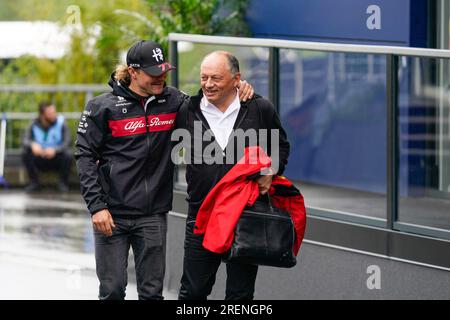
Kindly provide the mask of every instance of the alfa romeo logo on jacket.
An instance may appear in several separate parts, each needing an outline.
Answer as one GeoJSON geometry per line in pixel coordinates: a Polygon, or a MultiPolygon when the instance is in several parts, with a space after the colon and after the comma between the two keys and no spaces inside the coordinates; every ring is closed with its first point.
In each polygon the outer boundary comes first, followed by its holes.
{"type": "Polygon", "coordinates": [[[177,113],[170,113],[166,114],[150,115],[147,117],[147,123],[145,118],[146,117],[131,118],[119,120],[110,120],[109,125],[113,137],[131,136],[132,135],[143,134],[149,132],[167,131],[172,129],[175,124],[175,118],[177,113]],[[148,131],[147,128],[147,124],[148,122],[148,131]]]}

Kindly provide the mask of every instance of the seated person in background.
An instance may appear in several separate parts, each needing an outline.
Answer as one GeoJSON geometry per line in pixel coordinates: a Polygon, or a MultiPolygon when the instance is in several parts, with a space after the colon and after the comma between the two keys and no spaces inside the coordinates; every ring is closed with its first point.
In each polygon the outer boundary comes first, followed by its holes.
{"type": "Polygon", "coordinates": [[[62,115],[58,115],[54,105],[47,102],[43,102],[39,104],[39,115],[28,128],[23,140],[23,145],[24,149],[23,156],[23,161],[28,173],[30,183],[26,188],[27,192],[37,191],[41,187],[38,175],[38,171],[57,171],[59,175],[58,191],[64,192],[68,192],[68,180],[70,172],[72,159],[70,132],[62,115]]]}

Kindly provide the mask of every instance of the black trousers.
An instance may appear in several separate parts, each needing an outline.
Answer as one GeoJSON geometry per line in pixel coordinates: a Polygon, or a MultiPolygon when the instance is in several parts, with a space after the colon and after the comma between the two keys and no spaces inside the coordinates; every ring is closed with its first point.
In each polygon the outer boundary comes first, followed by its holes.
{"type": "Polygon", "coordinates": [[[55,171],[59,174],[60,181],[66,184],[68,183],[73,157],[69,152],[61,152],[57,153],[53,159],[46,159],[39,157],[34,156],[30,148],[22,154],[22,159],[28,174],[30,181],[34,183],[39,183],[39,171],[55,171]]]}
{"type": "MultiPolygon", "coordinates": [[[[193,228],[196,220],[188,217],[186,227],[185,243],[184,246],[185,252],[183,266],[183,273],[181,281],[181,286],[178,299],[183,300],[206,300],[208,296],[211,292],[216,278],[216,274],[221,262],[222,255],[211,252],[206,249],[202,246],[203,239],[203,235],[197,235],[193,234],[193,228]]],[[[258,267],[254,265],[231,263],[227,263],[226,268],[227,276],[226,285],[225,300],[252,300],[253,298],[258,267]]]]}
{"type": "Polygon", "coordinates": [[[138,296],[140,300],[163,300],[163,283],[165,271],[167,220],[167,213],[138,217],[113,217],[116,228],[113,229],[113,235],[108,237],[98,231],[94,231],[95,243],[96,273],[100,282],[99,295],[99,300],[121,300],[125,298],[127,282],[127,271],[129,251],[131,246],[134,256],[138,296]]]}

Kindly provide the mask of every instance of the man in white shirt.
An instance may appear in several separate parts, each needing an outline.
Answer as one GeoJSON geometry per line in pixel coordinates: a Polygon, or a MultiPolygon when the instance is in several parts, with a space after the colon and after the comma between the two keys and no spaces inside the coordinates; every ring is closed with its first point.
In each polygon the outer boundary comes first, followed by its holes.
{"type": "Polygon", "coordinates": [[[200,107],[202,113],[206,119],[211,129],[216,140],[220,146],[223,151],[225,149],[229,138],[233,130],[233,127],[238,115],[240,108],[240,103],[239,98],[237,93],[234,99],[231,104],[223,111],[217,107],[212,103],[204,96],[201,101],[200,107]]]}
{"type": "MultiPolygon", "coordinates": [[[[272,174],[281,174],[287,162],[289,151],[289,144],[274,107],[269,101],[257,95],[245,102],[239,101],[238,87],[240,80],[239,62],[230,52],[216,51],[206,56],[201,65],[201,88],[199,95],[191,97],[191,102],[188,107],[180,109],[177,119],[177,128],[187,129],[190,141],[186,144],[189,149],[188,154],[186,174],[189,207],[186,228],[184,265],[179,298],[191,300],[206,299],[211,292],[222,255],[209,251],[202,246],[203,235],[194,234],[194,226],[199,207],[209,192],[234,165],[239,160],[237,155],[241,146],[236,146],[234,132],[238,129],[245,131],[250,129],[255,130],[263,129],[279,131],[279,141],[275,141],[279,147],[279,167],[272,174]],[[212,158],[222,160],[211,163],[206,155],[208,150],[213,150],[212,158]],[[198,141],[208,130],[212,130],[212,139],[202,139],[198,141]],[[195,148],[199,143],[202,148],[195,148]]],[[[227,263],[227,279],[225,300],[253,299],[256,277],[258,268],[254,265],[231,263],[227,263]]],[[[272,175],[261,175],[257,180],[261,194],[267,193],[271,185],[272,175]]],[[[260,144],[259,140],[241,147],[247,147],[253,143],[260,144]]],[[[270,145],[267,152],[271,156],[270,145]]]]}

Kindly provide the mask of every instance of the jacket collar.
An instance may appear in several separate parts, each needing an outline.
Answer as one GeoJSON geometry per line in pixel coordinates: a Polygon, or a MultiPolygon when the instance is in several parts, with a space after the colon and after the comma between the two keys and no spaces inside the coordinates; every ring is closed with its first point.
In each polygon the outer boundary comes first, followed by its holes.
{"type": "MultiPolygon", "coordinates": [[[[113,94],[117,96],[121,96],[128,100],[131,100],[140,101],[148,99],[150,96],[149,97],[145,97],[141,96],[133,91],[126,85],[122,82],[114,79],[115,72],[113,72],[108,83],[109,85],[113,90],[113,94]]],[[[169,89],[165,82],[164,85],[163,92],[160,94],[155,96],[156,98],[160,97],[164,97],[169,95],[171,94],[169,89]]]]}
{"type": "MultiPolygon", "coordinates": [[[[203,92],[201,88],[196,95],[191,97],[191,108],[196,109],[194,110],[200,111],[200,104],[203,97],[203,92]]],[[[247,102],[240,101],[241,107],[248,108],[248,104],[249,100],[245,101],[247,102]]],[[[253,98],[250,100],[251,101],[253,98]]]]}
{"type": "MultiPolygon", "coordinates": [[[[197,114],[197,115],[202,121],[207,128],[210,129],[209,125],[206,120],[201,111],[200,106],[201,100],[203,97],[203,93],[201,89],[200,88],[197,95],[191,97],[191,103],[189,107],[193,112],[197,114]]],[[[235,130],[239,128],[242,121],[245,117],[247,115],[248,109],[248,103],[254,99],[256,95],[253,98],[244,102],[241,101],[241,107],[238,114],[236,121],[233,128],[235,130]]]]}

